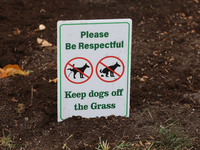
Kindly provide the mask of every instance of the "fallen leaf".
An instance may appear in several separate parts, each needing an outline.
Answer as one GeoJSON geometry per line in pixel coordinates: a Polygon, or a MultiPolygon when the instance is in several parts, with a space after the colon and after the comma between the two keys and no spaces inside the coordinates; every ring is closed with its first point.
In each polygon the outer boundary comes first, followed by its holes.
{"type": "Polygon", "coordinates": [[[20,114],[24,113],[26,108],[24,104],[23,103],[19,103],[17,107],[16,109],[15,107],[16,113],[20,114]]]}
{"type": "Polygon", "coordinates": [[[129,7],[130,10],[135,9],[135,7],[129,7]]]}
{"type": "Polygon", "coordinates": [[[140,78],[140,81],[145,82],[145,79],[144,78],[140,78]]]}
{"type": "Polygon", "coordinates": [[[17,74],[27,76],[25,75],[29,75],[29,73],[25,71],[23,71],[23,69],[17,65],[12,65],[10,64],[6,66],[2,69],[0,67],[0,78],[2,78],[17,74]]]}
{"type": "Polygon", "coordinates": [[[188,19],[191,20],[193,19],[193,16],[189,16],[188,19]]]}
{"type": "Polygon", "coordinates": [[[83,143],[85,144],[83,145],[87,147],[89,145],[87,143],[83,143]]]}
{"type": "Polygon", "coordinates": [[[151,144],[148,140],[145,144],[146,146],[150,146],[151,144]]]}
{"type": "Polygon", "coordinates": [[[136,143],[134,143],[135,146],[139,147],[141,146],[136,143]]]}
{"type": "Polygon", "coordinates": [[[39,44],[41,44],[41,47],[48,47],[52,46],[52,44],[45,40],[40,38],[37,38],[38,45],[39,44]]]}
{"type": "Polygon", "coordinates": [[[14,96],[11,100],[11,101],[16,102],[17,102],[19,101],[15,99],[15,98],[14,96]]]}
{"type": "Polygon", "coordinates": [[[193,29],[191,32],[191,33],[195,33],[196,31],[193,29]]]}
{"type": "Polygon", "coordinates": [[[0,69],[0,78],[8,77],[7,76],[7,75],[5,71],[6,70],[0,69]]]}
{"type": "Polygon", "coordinates": [[[43,8],[42,10],[41,8],[40,13],[45,12],[46,12],[43,8]]]}
{"type": "Polygon", "coordinates": [[[142,76],[142,78],[147,79],[149,77],[147,76],[142,76]]]}
{"type": "Polygon", "coordinates": [[[167,38],[166,38],[161,41],[166,41],[167,38]]]}
{"type": "Polygon", "coordinates": [[[13,65],[9,64],[4,67],[2,68],[5,70],[9,68],[13,68],[23,71],[23,70],[20,66],[16,65],[13,65]]]}
{"type": "Polygon", "coordinates": [[[159,51],[153,51],[153,55],[155,56],[159,55],[156,53],[159,51]]]}
{"type": "Polygon", "coordinates": [[[57,83],[57,78],[53,79],[52,80],[50,79],[49,78],[49,83],[53,82],[56,83],[57,83]]]}
{"type": "Polygon", "coordinates": [[[143,147],[145,147],[143,143],[141,142],[143,141],[139,141],[140,145],[143,147]]]}
{"type": "Polygon", "coordinates": [[[149,137],[153,140],[155,139],[151,136],[149,137]]]}
{"type": "Polygon", "coordinates": [[[16,30],[12,32],[16,35],[19,35],[21,32],[22,31],[17,28],[15,28],[16,30]]]}

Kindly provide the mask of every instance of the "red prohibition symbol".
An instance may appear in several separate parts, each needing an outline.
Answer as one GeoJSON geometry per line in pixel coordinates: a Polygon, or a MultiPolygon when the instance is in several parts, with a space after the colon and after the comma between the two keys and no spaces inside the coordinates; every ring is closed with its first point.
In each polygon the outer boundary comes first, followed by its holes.
{"type": "Polygon", "coordinates": [[[93,73],[93,67],[90,61],[85,58],[81,57],[76,57],[67,62],[67,64],[65,66],[64,70],[64,74],[68,81],[69,81],[75,84],[81,84],[88,81],[91,77],[93,73]],[[73,64],[71,64],[74,60],[77,61],[82,60],[80,61],[85,60],[83,61],[87,62],[80,67],[73,66],[76,64],[71,65],[73,64]],[[70,70],[70,74],[73,73],[72,76],[73,74],[73,80],[68,77],[66,71],[69,70],[70,70]],[[90,68],[91,69],[91,73],[88,75],[85,73],[84,73],[87,68],[90,68]],[[76,81],[77,79],[78,74],[81,76],[79,77],[84,79],[85,77],[85,80],[81,81],[76,81]]]}
{"type": "Polygon", "coordinates": [[[123,62],[122,61],[122,60],[115,56],[107,56],[103,58],[97,63],[96,69],[96,73],[99,79],[105,82],[114,82],[120,79],[124,73],[125,67],[123,62]],[[111,58],[112,60],[113,58],[117,60],[117,62],[113,65],[109,66],[103,63],[102,61],[109,59],[111,58]],[[122,67],[122,69],[121,73],[116,72],[115,69],[118,67],[122,67]],[[111,78],[107,79],[109,78],[106,79],[107,76],[108,78],[110,74],[110,77],[114,77],[114,75],[118,77],[113,79],[114,80],[108,80],[111,78]],[[98,69],[100,64],[105,68],[103,69],[98,70],[100,69],[98,69]],[[101,73],[105,74],[100,76],[101,75],[98,75],[101,73]],[[105,75],[105,77],[103,80],[104,75],[105,75]],[[120,63],[120,64],[118,63],[119,61],[120,63]]]}

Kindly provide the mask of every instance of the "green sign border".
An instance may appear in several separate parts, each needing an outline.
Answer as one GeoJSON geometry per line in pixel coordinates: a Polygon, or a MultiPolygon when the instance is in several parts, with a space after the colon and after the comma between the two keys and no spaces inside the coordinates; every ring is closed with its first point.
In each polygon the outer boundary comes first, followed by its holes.
{"type": "Polygon", "coordinates": [[[130,63],[129,65],[129,60],[131,56],[129,56],[130,46],[131,38],[130,40],[131,28],[129,22],[105,22],[103,23],[77,23],[67,24],[63,24],[59,26],[59,55],[60,53],[59,57],[60,61],[59,63],[60,67],[59,66],[60,72],[60,94],[59,92],[60,96],[60,119],[63,120],[65,120],[62,117],[62,99],[61,82],[62,84],[61,79],[61,27],[65,25],[89,25],[104,24],[128,24],[128,51],[127,58],[128,62],[127,69],[127,88],[126,103],[126,114],[125,116],[129,115],[128,114],[129,107],[128,102],[129,98],[128,100],[129,95],[128,90],[130,82],[128,79],[129,79],[129,67],[130,63]]]}

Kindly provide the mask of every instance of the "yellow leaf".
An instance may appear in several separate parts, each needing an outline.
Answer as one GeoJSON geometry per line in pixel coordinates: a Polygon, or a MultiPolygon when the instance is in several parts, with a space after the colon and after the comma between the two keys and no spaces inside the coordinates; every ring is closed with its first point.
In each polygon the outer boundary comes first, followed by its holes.
{"type": "Polygon", "coordinates": [[[53,79],[52,80],[50,79],[49,78],[49,83],[53,82],[56,83],[57,83],[57,78],[53,79]]]}

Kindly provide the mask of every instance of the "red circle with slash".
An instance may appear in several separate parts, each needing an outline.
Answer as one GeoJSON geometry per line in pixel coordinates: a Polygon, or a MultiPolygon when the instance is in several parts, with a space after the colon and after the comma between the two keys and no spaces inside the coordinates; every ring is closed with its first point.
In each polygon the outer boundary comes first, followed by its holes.
{"type": "Polygon", "coordinates": [[[81,84],[88,81],[91,77],[93,73],[93,67],[91,63],[88,59],[81,57],[76,57],[67,62],[67,64],[65,66],[64,70],[64,74],[67,79],[68,80],[73,83],[76,84],[81,84]],[[76,68],[72,65],[70,63],[75,60],[77,60],[80,59],[87,61],[90,65],[91,67],[91,71],[90,75],[85,74],[85,73],[80,70],[76,68]],[[84,75],[83,76],[87,77],[86,78],[86,80],[80,82],[76,82],[70,79],[69,78],[66,73],[66,70],[68,66],[69,66],[76,70],[80,73],[84,75]]]}
{"type": "Polygon", "coordinates": [[[103,58],[97,63],[96,69],[96,73],[99,79],[105,82],[114,82],[120,79],[124,73],[125,67],[123,62],[122,61],[122,60],[115,56],[107,56],[103,58]],[[104,60],[109,58],[113,58],[116,59],[120,61],[122,65],[122,73],[120,74],[111,69],[106,65],[103,63],[101,62],[104,60]],[[111,71],[116,75],[119,77],[113,80],[106,80],[101,78],[98,72],[98,66],[101,64],[102,65],[111,71]]]}

